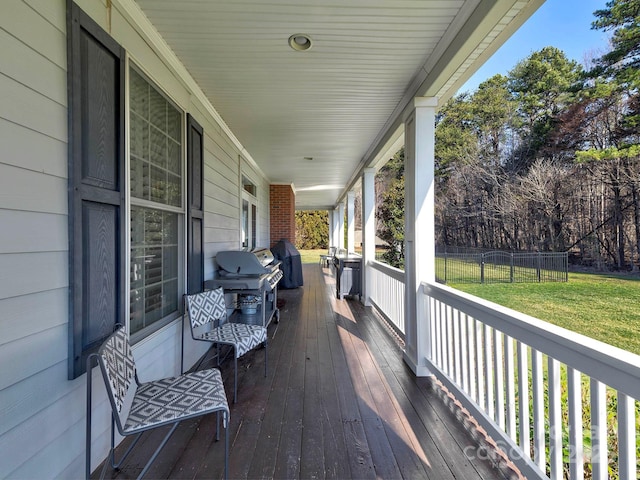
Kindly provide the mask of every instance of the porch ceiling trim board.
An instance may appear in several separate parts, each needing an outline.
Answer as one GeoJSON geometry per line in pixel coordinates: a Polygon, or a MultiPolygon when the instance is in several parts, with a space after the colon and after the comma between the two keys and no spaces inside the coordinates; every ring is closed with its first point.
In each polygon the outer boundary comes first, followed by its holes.
{"type": "Polygon", "coordinates": [[[264,172],[217,111],[207,96],[193,78],[184,65],[169,46],[138,5],[134,0],[111,0],[112,6],[117,9],[130,24],[134,30],[140,34],[158,57],[183,85],[187,90],[191,92],[204,107],[239,151],[239,153],[260,175],[269,180],[269,176],[264,172]]]}

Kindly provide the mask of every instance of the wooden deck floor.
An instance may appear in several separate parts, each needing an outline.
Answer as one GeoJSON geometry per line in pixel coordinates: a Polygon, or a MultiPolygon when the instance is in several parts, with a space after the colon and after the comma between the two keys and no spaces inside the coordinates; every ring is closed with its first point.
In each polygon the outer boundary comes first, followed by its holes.
{"type": "MultiPolygon", "coordinates": [[[[508,472],[503,463],[498,467],[486,460],[474,459],[481,450],[474,436],[465,429],[462,415],[431,379],[415,378],[403,361],[397,341],[375,317],[356,300],[336,300],[333,279],[328,270],[316,265],[304,265],[304,287],[278,292],[283,304],[279,323],[269,326],[268,376],[264,377],[264,354],[251,351],[239,361],[238,403],[231,405],[230,440],[230,478],[237,478],[422,479],[504,479],[508,472]]],[[[148,473],[146,478],[222,478],[224,441],[215,442],[215,415],[182,423],[148,473]]],[[[148,434],[120,471],[107,472],[111,478],[135,478],[162,436],[162,431],[148,434]]],[[[231,361],[221,366],[228,392],[232,394],[233,382],[231,361]]]]}

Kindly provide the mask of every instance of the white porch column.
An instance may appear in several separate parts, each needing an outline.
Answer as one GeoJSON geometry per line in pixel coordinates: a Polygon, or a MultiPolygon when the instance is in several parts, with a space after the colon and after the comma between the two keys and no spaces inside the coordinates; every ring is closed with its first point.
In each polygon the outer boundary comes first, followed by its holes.
{"type": "Polygon", "coordinates": [[[355,192],[349,191],[347,195],[347,252],[351,253],[355,252],[355,192]]]}
{"type": "Polygon", "coordinates": [[[405,335],[405,346],[404,358],[417,376],[425,376],[430,374],[425,360],[430,354],[429,313],[426,308],[420,288],[421,281],[435,281],[434,224],[434,159],[436,98],[430,97],[414,98],[413,108],[407,112],[405,119],[405,335]]]}
{"type": "Polygon", "coordinates": [[[338,210],[335,208],[329,211],[330,215],[331,228],[330,229],[330,246],[335,246],[333,247],[339,248],[338,241],[339,243],[339,226],[338,221],[339,217],[338,210]]]}
{"type": "Polygon", "coordinates": [[[361,282],[362,290],[362,300],[365,306],[371,306],[370,296],[373,286],[371,282],[371,275],[368,274],[369,263],[375,260],[375,169],[371,168],[364,169],[362,180],[362,236],[363,240],[362,253],[362,264],[361,268],[362,274],[361,282]]]}
{"type": "Polygon", "coordinates": [[[328,243],[330,247],[335,245],[334,244],[334,227],[333,214],[333,210],[331,209],[327,211],[328,213],[328,243]]]}
{"type": "Polygon", "coordinates": [[[335,211],[337,218],[337,241],[336,246],[340,249],[345,249],[344,241],[345,225],[344,219],[345,207],[344,203],[340,203],[335,211]]]}

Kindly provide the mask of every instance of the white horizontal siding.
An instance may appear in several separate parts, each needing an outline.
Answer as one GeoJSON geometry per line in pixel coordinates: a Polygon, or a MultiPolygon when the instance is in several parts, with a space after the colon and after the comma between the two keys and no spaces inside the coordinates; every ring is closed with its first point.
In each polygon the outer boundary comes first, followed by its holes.
{"type": "MultiPolygon", "coordinates": [[[[84,473],[85,375],[72,381],[67,380],[68,332],[68,257],[66,19],[66,0],[5,0],[0,7],[0,180],[0,335],[0,441],[0,478],[80,478],[84,473]]],[[[161,57],[114,6],[109,26],[104,2],[97,0],[78,0],[80,7],[127,49],[130,56],[175,103],[195,116],[205,131],[205,274],[208,279],[213,273],[213,257],[217,251],[239,247],[239,151],[210,114],[209,108],[197,102],[198,97],[186,88],[189,83],[177,77],[166,58],[161,57]]],[[[142,380],[177,374],[180,366],[182,323],[178,320],[135,345],[134,352],[142,380]]],[[[104,458],[109,442],[109,411],[98,371],[94,369],[93,440],[93,467],[104,458]]],[[[206,343],[194,345],[187,332],[185,364],[190,366],[207,347],[206,343]]],[[[268,187],[266,180],[253,172],[257,184],[266,192],[268,187]]],[[[260,199],[260,211],[268,211],[268,197],[260,199]]]]}
{"type": "Polygon", "coordinates": [[[19,253],[53,251],[66,251],[68,247],[68,223],[66,215],[14,210],[0,210],[0,248],[0,254],[9,253],[19,253]]]}
{"type": "Polygon", "coordinates": [[[48,175],[37,172],[7,165],[0,164],[0,208],[18,210],[43,212],[66,215],[68,211],[67,200],[67,179],[48,175]]]}
{"type": "MultiPolygon", "coordinates": [[[[55,327],[66,326],[68,321],[67,309],[68,299],[68,291],[66,287],[23,295],[0,300],[0,310],[2,314],[0,318],[0,348],[4,345],[55,327]]],[[[0,411],[3,406],[0,402],[0,411]]]]}
{"type": "Polygon", "coordinates": [[[5,478],[53,478],[57,476],[48,461],[54,464],[61,461],[66,464],[80,451],[84,450],[84,437],[82,429],[78,427],[84,424],[84,415],[85,409],[83,381],[66,382],[66,359],[61,368],[50,367],[49,375],[55,374],[59,383],[66,386],[66,394],[55,401],[50,402],[41,410],[34,412],[19,425],[0,436],[0,453],[8,455],[0,463],[0,477],[5,478]],[[54,461],[56,451],[61,458],[54,461]]]}
{"type": "Polygon", "coordinates": [[[66,56],[65,17],[64,13],[65,0],[57,0],[34,2],[26,2],[19,0],[2,0],[2,15],[0,15],[0,28],[19,40],[34,51],[47,58],[66,72],[66,56]],[[41,11],[36,10],[38,4],[48,3],[47,8],[41,11]],[[64,15],[59,15],[61,9],[64,15]],[[54,10],[58,14],[51,14],[54,10]],[[33,7],[28,3],[34,3],[33,7]],[[39,34],[34,35],[35,31],[39,34]]]}
{"type": "Polygon", "coordinates": [[[67,356],[67,346],[68,330],[66,324],[42,331],[0,346],[0,364],[4,366],[0,371],[0,390],[7,388],[60,362],[66,362],[67,356]]]}
{"type": "Polygon", "coordinates": [[[3,74],[60,104],[65,106],[67,101],[66,90],[66,69],[52,62],[4,30],[0,30],[0,43],[7,46],[0,49],[0,63],[7,66],[3,74]],[[16,56],[20,58],[20,62],[11,61],[16,56]]]}
{"type": "Polygon", "coordinates": [[[21,84],[10,78],[0,75],[0,89],[3,93],[3,100],[0,104],[0,117],[59,140],[67,141],[67,110],[65,105],[58,103],[26,86],[21,84]]]}
{"type": "Polygon", "coordinates": [[[44,253],[10,254],[0,255],[0,271],[4,272],[0,279],[0,299],[68,287],[68,252],[44,252],[44,253]]]}
{"type": "MultiPolygon", "coordinates": [[[[0,118],[0,164],[9,165],[42,174],[67,179],[67,146],[66,139],[62,140],[43,135],[39,132],[22,126],[12,121],[0,118]]],[[[0,207],[6,207],[5,203],[0,203],[0,207]]]]}

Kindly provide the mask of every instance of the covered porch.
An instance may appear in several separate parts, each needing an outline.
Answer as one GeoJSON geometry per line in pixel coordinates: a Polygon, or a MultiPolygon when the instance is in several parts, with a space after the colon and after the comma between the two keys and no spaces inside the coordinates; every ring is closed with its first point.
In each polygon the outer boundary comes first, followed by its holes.
{"type": "MultiPolygon", "coordinates": [[[[514,478],[515,470],[502,454],[486,443],[486,438],[434,378],[416,377],[403,361],[400,337],[369,308],[354,300],[336,300],[334,277],[329,270],[314,264],[304,264],[305,287],[279,292],[282,303],[280,322],[269,327],[269,375],[264,378],[263,355],[256,351],[241,359],[238,403],[231,406],[230,439],[230,478],[372,478],[491,479],[514,478]]],[[[220,478],[223,473],[224,442],[214,442],[215,415],[200,420],[183,422],[148,473],[149,478],[220,478]]],[[[111,478],[132,478],[138,474],[163,433],[157,431],[142,441],[149,445],[139,447],[119,472],[107,470],[111,478]]],[[[221,366],[228,390],[233,375],[230,361],[221,366]]],[[[215,358],[207,358],[202,367],[215,366],[215,358]]],[[[127,440],[119,448],[126,448],[127,440]]]]}
{"type": "MultiPolygon", "coordinates": [[[[105,394],[96,394],[91,408],[98,427],[85,436],[86,381],[97,381],[97,368],[86,374],[84,360],[117,322],[128,327],[142,380],[176,375],[196,361],[208,348],[191,341],[180,303],[183,293],[199,290],[216,273],[216,255],[221,251],[270,246],[283,237],[277,229],[281,212],[322,209],[333,211],[334,232],[343,232],[345,208],[348,217],[346,250],[352,250],[353,192],[362,190],[363,246],[363,303],[336,299],[332,276],[315,263],[305,267],[305,287],[280,293],[284,303],[280,323],[270,325],[269,376],[263,377],[262,355],[249,354],[240,361],[239,402],[231,407],[231,478],[497,478],[514,474],[506,461],[493,465],[475,434],[483,428],[528,478],[608,478],[610,465],[622,479],[636,479],[640,358],[435,283],[433,200],[435,117],[444,103],[544,0],[358,1],[257,2],[233,0],[177,2],[173,0],[13,0],[2,9],[3,51],[0,80],[7,100],[0,105],[2,216],[0,304],[1,308],[0,377],[0,478],[78,478],[84,473],[86,440],[94,444],[89,469],[97,473],[108,449],[110,409],[105,394]],[[406,156],[406,272],[375,261],[374,172],[404,144],[406,156]],[[482,428],[455,406],[440,385],[444,385],[482,428]],[[284,192],[281,204],[272,199],[284,192]]],[[[223,446],[214,440],[215,419],[184,423],[151,469],[150,478],[221,478],[223,446]]],[[[134,478],[157,443],[151,433],[116,478],[134,478]]]]}

